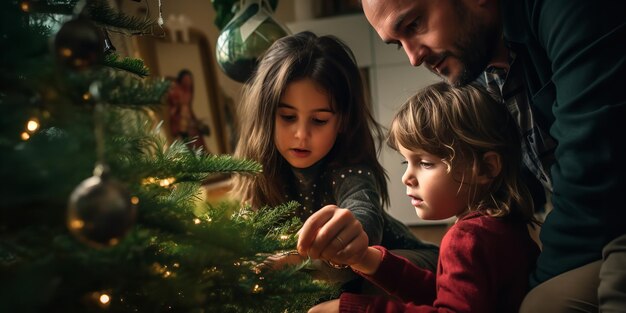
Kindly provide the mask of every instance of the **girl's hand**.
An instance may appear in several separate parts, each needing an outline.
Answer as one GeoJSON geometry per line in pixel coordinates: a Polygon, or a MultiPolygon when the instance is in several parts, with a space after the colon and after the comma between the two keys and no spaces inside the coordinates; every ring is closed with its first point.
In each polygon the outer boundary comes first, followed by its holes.
{"type": "Polygon", "coordinates": [[[284,253],[268,256],[261,265],[261,268],[265,268],[275,270],[279,270],[284,268],[288,266],[296,266],[300,265],[308,259],[303,257],[295,251],[289,251],[284,253]]]}
{"type": "Polygon", "coordinates": [[[334,300],[330,300],[330,301],[323,302],[315,306],[308,310],[308,313],[325,313],[329,312],[331,313],[335,312],[339,312],[340,302],[339,298],[334,300]]]}
{"type": "Polygon", "coordinates": [[[340,208],[335,205],[327,205],[309,217],[305,222],[299,233],[297,249],[302,256],[307,256],[313,259],[323,259],[331,262],[334,264],[352,265],[361,262],[367,251],[369,239],[361,224],[348,209],[344,209],[340,208]]]}

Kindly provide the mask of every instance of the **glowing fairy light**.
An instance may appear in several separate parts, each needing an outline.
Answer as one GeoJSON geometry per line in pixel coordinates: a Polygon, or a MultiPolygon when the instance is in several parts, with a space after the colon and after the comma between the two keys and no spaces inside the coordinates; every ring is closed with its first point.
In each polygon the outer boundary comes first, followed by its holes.
{"type": "Polygon", "coordinates": [[[160,180],[159,185],[162,187],[167,187],[174,183],[175,181],[175,179],[173,178],[165,178],[160,180]]]}
{"type": "Polygon", "coordinates": [[[201,222],[202,221],[198,218],[194,218],[194,224],[200,224],[201,222]]]}
{"type": "Polygon", "coordinates": [[[37,120],[36,119],[32,119],[27,122],[26,129],[31,132],[32,132],[36,131],[39,127],[39,124],[37,120]]]}
{"type": "Polygon", "coordinates": [[[24,12],[28,13],[30,10],[30,4],[26,1],[25,1],[20,4],[21,11],[22,10],[24,12]]]}
{"type": "Polygon", "coordinates": [[[168,178],[160,179],[152,177],[148,177],[143,179],[142,182],[143,185],[156,184],[157,184],[162,187],[168,187],[174,183],[175,182],[175,178],[168,178]]]}
{"type": "Polygon", "coordinates": [[[100,295],[99,299],[100,303],[104,304],[108,304],[110,301],[111,300],[109,295],[105,294],[101,294],[103,295],[100,295]]]}
{"type": "Polygon", "coordinates": [[[25,141],[29,139],[30,139],[30,134],[29,134],[26,132],[22,132],[21,135],[21,139],[25,141]]]}
{"type": "Polygon", "coordinates": [[[85,224],[84,221],[77,219],[75,219],[71,221],[69,225],[70,225],[70,228],[75,229],[81,229],[83,228],[85,224]]]}
{"type": "Polygon", "coordinates": [[[133,205],[137,205],[139,202],[139,198],[136,196],[132,196],[131,198],[131,202],[133,205]]]}
{"type": "Polygon", "coordinates": [[[289,236],[287,235],[281,235],[280,238],[281,240],[285,240],[289,239],[289,236]]]}

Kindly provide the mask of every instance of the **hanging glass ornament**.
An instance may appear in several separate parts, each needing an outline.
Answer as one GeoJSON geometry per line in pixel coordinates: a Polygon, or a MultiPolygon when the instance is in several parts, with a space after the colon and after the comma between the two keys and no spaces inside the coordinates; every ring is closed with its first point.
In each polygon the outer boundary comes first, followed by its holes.
{"type": "Polygon", "coordinates": [[[138,200],[136,197],[131,197],[129,193],[121,184],[111,177],[108,167],[104,162],[104,137],[102,105],[99,92],[100,84],[96,82],[90,86],[90,93],[96,101],[94,115],[96,150],[99,161],[95,168],[93,176],[86,179],[75,188],[70,197],[68,207],[67,224],[70,231],[76,238],[94,247],[103,247],[116,245],[127,233],[133,225],[135,220],[138,200]]]}
{"type": "Polygon", "coordinates": [[[80,16],[63,24],[54,39],[54,53],[58,62],[69,69],[81,71],[100,63],[104,54],[104,37],[101,30],[85,17],[80,16]]]}
{"type": "Polygon", "coordinates": [[[109,175],[107,168],[103,165],[98,165],[94,171],[94,176],[88,178],[79,184],[72,193],[69,201],[67,222],[69,230],[80,240],[94,247],[103,247],[116,245],[127,233],[134,224],[136,213],[136,207],[132,202],[130,194],[123,186],[109,175]]]}
{"type": "Polygon", "coordinates": [[[270,6],[266,0],[243,0],[239,10],[232,19],[224,28],[217,39],[216,50],[216,56],[217,62],[226,75],[232,79],[239,82],[244,82],[251,77],[258,63],[258,60],[274,41],[289,34],[287,28],[275,20],[272,16],[272,11],[270,6]]]}

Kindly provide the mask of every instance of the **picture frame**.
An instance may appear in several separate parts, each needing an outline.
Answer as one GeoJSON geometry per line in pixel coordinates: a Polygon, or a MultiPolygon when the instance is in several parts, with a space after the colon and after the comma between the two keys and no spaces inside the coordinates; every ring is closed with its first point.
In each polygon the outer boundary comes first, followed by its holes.
{"type": "MultiPolygon", "coordinates": [[[[207,152],[211,154],[227,154],[232,153],[233,148],[231,143],[233,135],[232,114],[227,106],[229,102],[220,92],[217,81],[216,69],[212,57],[214,52],[207,38],[202,31],[191,27],[186,29],[184,34],[180,30],[172,31],[164,26],[164,33],[162,37],[144,36],[136,40],[138,54],[149,68],[153,77],[163,77],[174,82],[183,69],[192,73],[193,89],[191,107],[193,114],[197,120],[208,127],[199,135],[196,143],[202,141],[207,152]]],[[[167,104],[157,114],[164,123],[163,127],[167,136],[170,141],[177,139],[171,130],[173,126],[171,112],[167,104]]],[[[194,143],[195,147],[200,146],[194,143]]]]}

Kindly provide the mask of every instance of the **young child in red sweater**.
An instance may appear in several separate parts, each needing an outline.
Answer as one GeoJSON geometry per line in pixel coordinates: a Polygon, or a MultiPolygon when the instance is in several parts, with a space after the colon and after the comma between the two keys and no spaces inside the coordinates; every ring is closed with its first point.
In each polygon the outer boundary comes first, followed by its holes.
{"type": "Polygon", "coordinates": [[[366,247],[367,235],[344,216],[330,216],[320,210],[306,221],[301,230],[298,245],[299,253],[314,258],[323,258],[335,264],[347,264],[356,272],[388,292],[390,296],[361,295],[345,293],[339,299],[321,303],[308,312],[463,312],[498,313],[517,312],[528,287],[528,276],[534,265],[539,250],[526,228],[534,223],[531,197],[520,179],[521,158],[519,133],[515,123],[503,105],[497,103],[486,93],[473,86],[454,88],[444,83],[438,83],[423,89],[405,103],[392,121],[388,143],[405,158],[407,167],[402,179],[411,203],[419,217],[426,220],[438,220],[456,216],[457,220],[443,238],[436,274],[417,266],[379,246],[366,247]],[[334,219],[344,219],[344,223],[328,222],[334,219]]]}

